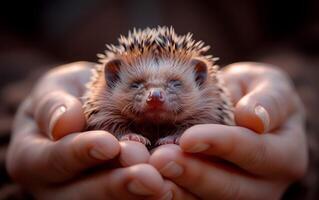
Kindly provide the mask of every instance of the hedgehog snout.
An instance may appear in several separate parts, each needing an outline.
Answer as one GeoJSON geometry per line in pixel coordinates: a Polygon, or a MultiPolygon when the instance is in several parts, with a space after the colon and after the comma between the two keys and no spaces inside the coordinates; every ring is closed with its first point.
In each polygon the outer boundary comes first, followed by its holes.
{"type": "Polygon", "coordinates": [[[151,88],[148,94],[148,96],[146,100],[147,104],[151,107],[159,107],[163,105],[165,101],[165,94],[163,90],[164,89],[158,88],[151,88]]]}

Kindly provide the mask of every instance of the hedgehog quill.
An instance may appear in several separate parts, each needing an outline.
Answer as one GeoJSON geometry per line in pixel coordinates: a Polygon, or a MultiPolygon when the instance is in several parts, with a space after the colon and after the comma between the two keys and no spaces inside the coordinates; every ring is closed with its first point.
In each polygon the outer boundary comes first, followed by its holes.
{"type": "Polygon", "coordinates": [[[87,86],[87,91],[83,98],[83,106],[89,130],[104,130],[110,132],[120,140],[130,140],[137,141],[149,146],[155,146],[172,143],[178,144],[179,138],[187,128],[197,124],[217,124],[234,125],[233,107],[220,78],[218,66],[214,64],[216,59],[210,55],[205,55],[210,46],[205,46],[202,41],[195,42],[192,38],[192,34],[182,35],[177,35],[172,27],[160,27],[152,29],[130,31],[127,37],[120,36],[118,46],[108,44],[104,54],[98,54],[100,63],[93,70],[93,74],[90,82],[87,86]]]}

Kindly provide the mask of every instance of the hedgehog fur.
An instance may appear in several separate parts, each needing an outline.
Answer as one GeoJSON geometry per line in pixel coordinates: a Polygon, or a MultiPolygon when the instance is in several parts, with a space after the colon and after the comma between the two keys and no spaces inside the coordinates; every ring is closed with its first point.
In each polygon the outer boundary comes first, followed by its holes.
{"type": "Polygon", "coordinates": [[[160,27],[141,30],[135,29],[126,36],[120,36],[118,45],[106,45],[107,49],[104,54],[98,54],[100,63],[93,70],[93,74],[90,82],[87,86],[87,91],[83,98],[83,107],[88,123],[88,129],[100,129],[108,131],[121,140],[135,140],[147,144],[155,144],[178,143],[178,139],[184,130],[192,126],[198,124],[212,123],[234,125],[233,107],[219,75],[218,66],[214,64],[217,59],[210,55],[205,55],[209,48],[201,41],[196,42],[190,33],[181,36],[176,34],[172,27],[160,27]],[[167,113],[157,115],[155,120],[148,120],[147,113],[153,119],[158,110],[144,112],[148,104],[141,104],[145,95],[149,95],[149,87],[156,82],[159,89],[167,96],[167,113]],[[173,81],[174,87],[169,84],[173,81]],[[173,74],[176,79],[172,80],[173,74]],[[137,85],[142,88],[136,89],[137,85]],[[169,99],[180,99],[175,101],[169,99]],[[201,79],[200,83],[196,82],[201,79]]]}

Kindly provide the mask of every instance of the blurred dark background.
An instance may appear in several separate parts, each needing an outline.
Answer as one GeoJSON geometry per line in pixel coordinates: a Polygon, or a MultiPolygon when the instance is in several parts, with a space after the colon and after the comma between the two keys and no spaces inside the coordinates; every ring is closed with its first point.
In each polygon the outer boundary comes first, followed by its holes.
{"type": "Polygon", "coordinates": [[[223,66],[238,61],[261,61],[277,65],[287,72],[291,76],[302,99],[306,106],[308,117],[307,125],[310,148],[311,164],[307,176],[301,181],[293,185],[285,195],[285,199],[317,199],[319,195],[319,180],[317,174],[319,170],[319,163],[316,157],[319,152],[317,142],[319,103],[318,92],[319,86],[317,78],[319,74],[319,1],[313,0],[285,1],[271,0],[245,0],[241,1],[223,0],[208,1],[180,0],[175,1],[163,0],[89,0],[32,0],[26,1],[12,0],[8,1],[4,0],[0,4],[0,153],[0,199],[13,199],[24,198],[19,192],[20,188],[11,183],[4,169],[4,161],[13,115],[18,105],[29,92],[36,79],[48,69],[60,64],[82,60],[95,62],[97,53],[103,52],[105,43],[116,43],[119,34],[127,34],[128,30],[134,28],[154,27],[161,25],[173,26],[178,34],[193,32],[195,40],[203,40],[212,47],[210,51],[214,56],[220,57],[219,65],[223,66]]]}

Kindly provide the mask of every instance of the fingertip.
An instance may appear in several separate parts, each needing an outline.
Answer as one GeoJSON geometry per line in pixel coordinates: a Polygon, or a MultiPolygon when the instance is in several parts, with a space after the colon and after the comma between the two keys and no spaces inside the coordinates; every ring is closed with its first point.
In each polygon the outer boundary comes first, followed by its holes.
{"type": "Polygon", "coordinates": [[[86,120],[83,112],[82,105],[79,99],[63,91],[54,91],[38,99],[35,99],[33,103],[34,113],[34,117],[41,131],[53,140],[57,140],[61,138],[70,133],[79,132],[83,130],[86,124],[86,120]]]}
{"type": "Polygon", "coordinates": [[[156,151],[153,154],[150,159],[150,164],[154,166],[162,175],[164,177],[175,180],[180,178],[185,172],[185,163],[187,163],[187,157],[177,145],[164,145],[164,146],[160,148],[156,151]]]}
{"type": "Polygon", "coordinates": [[[154,166],[154,167],[160,171],[161,169],[165,167],[166,164],[176,160],[180,155],[182,152],[180,147],[176,145],[170,144],[166,145],[163,145],[154,151],[149,160],[149,163],[154,166]]]}
{"type": "Polygon", "coordinates": [[[144,145],[138,142],[132,141],[121,141],[120,143],[121,151],[119,159],[121,164],[124,166],[129,166],[142,163],[147,163],[149,159],[150,155],[149,151],[147,149],[144,145]]]}
{"type": "Polygon", "coordinates": [[[249,101],[248,98],[242,98],[237,104],[235,108],[235,120],[237,125],[245,127],[250,129],[258,133],[263,133],[269,130],[270,118],[267,110],[262,105],[258,105],[257,102],[249,101]]]}
{"type": "Polygon", "coordinates": [[[71,133],[78,132],[82,131],[85,127],[86,123],[86,120],[83,112],[82,105],[79,100],[73,97],[69,97],[69,98],[65,103],[64,105],[59,107],[56,111],[57,113],[58,111],[58,118],[54,118],[54,113],[51,118],[49,124],[48,134],[53,140],[57,140],[71,133]]]}
{"type": "Polygon", "coordinates": [[[128,168],[128,172],[130,177],[127,186],[128,191],[135,194],[140,195],[147,195],[156,194],[160,193],[163,189],[164,185],[164,180],[157,170],[152,166],[148,164],[138,164],[128,168]]]}
{"type": "Polygon", "coordinates": [[[90,131],[88,132],[82,133],[90,136],[86,136],[89,140],[88,139],[89,145],[87,146],[91,147],[87,150],[89,151],[89,155],[94,158],[100,160],[109,160],[115,158],[119,154],[121,150],[120,145],[117,139],[111,134],[107,132],[103,131],[90,131]]]}
{"type": "Polygon", "coordinates": [[[200,125],[197,125],[193,126],[185,131],[180,140],[180,144],[179,144],[181,148],[184,152],[193,153],[198,153],[203,152],[210,148],[213,144],[214,140],[220,136],[218,135],[224,135],[230,132],[232,132],[231,127],[231,126],[222,125],[218,124],[204,124],[200,125]]]}
{"type": "Polygon", "coordinates": [[[182,135],[179,141],[179,145],[183,151],[189,152],[190,148],[191,150],[194,144],[194,138],[196,141],[196,137],[199,135],[196,133],[201,132],[201,126],[203,125],[196,125],[187,129],[182,135]]]}

